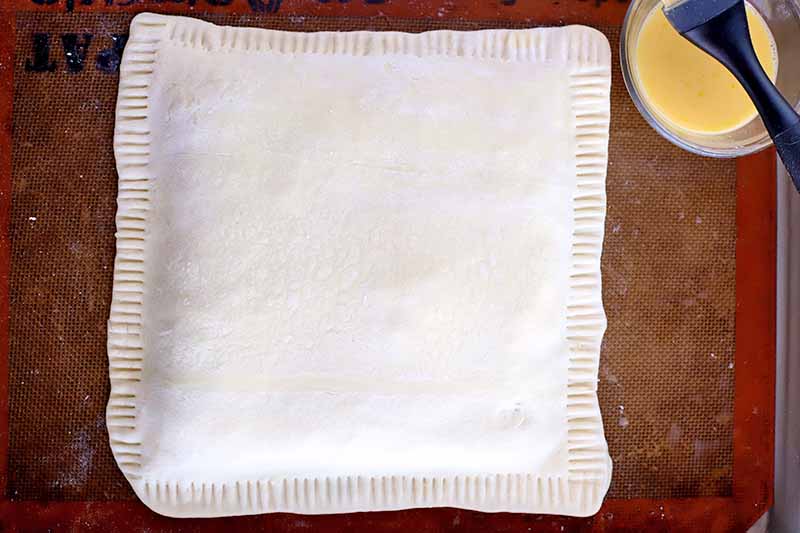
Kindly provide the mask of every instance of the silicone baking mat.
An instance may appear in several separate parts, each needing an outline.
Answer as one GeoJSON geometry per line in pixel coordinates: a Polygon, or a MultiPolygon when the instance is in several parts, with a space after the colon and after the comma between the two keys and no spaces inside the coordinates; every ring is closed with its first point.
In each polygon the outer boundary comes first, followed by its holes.
{"type": "MultiPolygon", "coordinates": [[[[9,303],[7,498],[11,501],[129,501],[136,499],[111,457],[104,419],[108,388],[105,323],[108,316],[113,265],[116,180],[111,140],[120,55],[132,13],[110,10],[106,12],[20,11],[15,13],[11,150],[10,282],[9,303]]],[[[703,158],[684,153],[659,137],[638,114],[627,95],[616,63],[614,67],[606,236],[602,265],[604,301],[609,323],[603,346],[599,380],[599,395],[614,471],[609,498],[626,501],[729,500],[734,499],[734,407],[739,354],[737,339],[737,163],[703,158]]],[[[540,21],[514,16],[492,20],[469,20],[438,8],[434,18],[332,17],[270,13],[281,6],[262,4],[261,12],[200,14],[211,22],[300,31],[341,30],[386,30],[413,31],[535,26],[540,21]]],[[[619,27],[601,16],[595,25],[608,36],[614,51],[618,47],[619,27]]],[[[577,11],[579,22],[592,22],[591,12],[577,11]]]]}

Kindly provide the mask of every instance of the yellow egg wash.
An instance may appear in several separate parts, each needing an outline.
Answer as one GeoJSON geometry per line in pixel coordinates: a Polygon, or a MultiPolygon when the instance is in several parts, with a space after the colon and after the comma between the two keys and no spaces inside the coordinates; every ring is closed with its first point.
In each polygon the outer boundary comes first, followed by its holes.
{"type": "MultiPolygon", "coordinates": [[[[640,32],[636,45],[634,58],[635,74],[643,91],[643,96],[662,118],[679,128],[697,133],[716,134],[733,130],[750,121],[756,114],[755,108],[744,90],[733,76],[721,64],[678,34],[669,23],[659,5],[647,17],[640,32]]],[[[775,80],[778,65],[776,48],[771,34],[764,20],[750,4],[746,4],[748,24],[754,48],[762,66],[771,79],[775,80]]]]}

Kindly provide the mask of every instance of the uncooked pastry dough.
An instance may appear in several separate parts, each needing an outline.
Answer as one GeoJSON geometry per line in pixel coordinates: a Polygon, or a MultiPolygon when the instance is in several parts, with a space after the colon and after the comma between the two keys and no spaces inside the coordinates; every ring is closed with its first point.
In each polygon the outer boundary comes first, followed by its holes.
{"type": "Polygon", "coordinates": [[[108,426],[115,458],[141,500],[159,513],[176,516],[216,516],[280,511],[319,513],[443,506],[484,510],[588,515],[597,511],[609,484],[611,470],[596,394],[599,348],[605,326],[600,287],[609,111],[610,51],[604,35],[587,27],[423,33],[300,33],[219,27],[193,19],[142,14],[134,19],[122,64],[114,145],[119,175],[117,253],[108,340],[112,391],[108,407],[108,426]]]}

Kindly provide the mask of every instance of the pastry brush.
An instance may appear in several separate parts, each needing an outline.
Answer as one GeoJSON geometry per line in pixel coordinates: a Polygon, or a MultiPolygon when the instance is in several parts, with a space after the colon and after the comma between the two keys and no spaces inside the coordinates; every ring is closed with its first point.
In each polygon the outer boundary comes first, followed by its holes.
{"type": "Polygon", "coordinates": [[[750,37],[744,0],[664,0],[663,10],[671,25],[684,37],[724,65],[737,79],[748,94],[757,109],[772,140],[798,191],[800,191],[800,116],[782,96],[763,69],[755,53],[750,37]]]}

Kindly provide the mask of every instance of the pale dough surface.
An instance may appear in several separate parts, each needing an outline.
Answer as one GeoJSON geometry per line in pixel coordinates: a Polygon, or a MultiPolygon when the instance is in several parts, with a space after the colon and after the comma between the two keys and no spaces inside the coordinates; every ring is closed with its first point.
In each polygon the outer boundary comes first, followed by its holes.
{"type": "Polygon", "coordinates": [[[210,516],[280,511],[319,513],[439,506],[584,515],[597,511],[610,479],[610,467],[595,390],[599,346],[606,323],[601,303],[599,262],[603,228],[610,82],[608,42],[599,32],[585,27],[471,32],[296,34],[264,30],[223,28],[190,19],[146,14],[135,17],[122,65],[115,142],[119,176],[118,248],[109,334],[112,390],[107,421],[116,458],[141,500],[160,513],[178,516],[210,516]]]}

